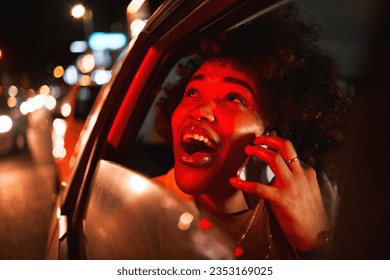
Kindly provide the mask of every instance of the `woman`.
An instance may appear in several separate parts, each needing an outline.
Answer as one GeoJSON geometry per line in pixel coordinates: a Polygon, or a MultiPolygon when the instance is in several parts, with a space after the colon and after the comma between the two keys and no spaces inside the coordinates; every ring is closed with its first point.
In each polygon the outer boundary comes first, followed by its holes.
{"type": "Polygon", "coordinates": [[[314,27],[308,27],[298,20],[297,11],[290,5],[263,16],[244,27],[212,39],[203,40],[200,45],[201,50],[189,64],[178,66],[177,71],[183,76],[179,84],[165,86],[166,96],[160,103],[160,111],[157,117],[161,133],[173,144],[175,160],[174,168],[167,174],[156,179],[177,195],[194,201],[203,212],[214,222],[219,224],[237,242],[234,253],[237,258],[250,259],[283,259],[316,257],[329,242],[335,208],[336,197],[334,163],[334,153],[342,140],[342,118],[346,103],[335,83],[336,71],[334,62],[315,46],[314,27]],[[253,156],[269,165],[274,177],[269,183],[242,180],[237,177],[237,171],[248,156],[253,156]],[[200,66],[192,67],[196,61],[200,61],[200,66]],[[163,120],[171,119],[171,126],[163,120]]]}

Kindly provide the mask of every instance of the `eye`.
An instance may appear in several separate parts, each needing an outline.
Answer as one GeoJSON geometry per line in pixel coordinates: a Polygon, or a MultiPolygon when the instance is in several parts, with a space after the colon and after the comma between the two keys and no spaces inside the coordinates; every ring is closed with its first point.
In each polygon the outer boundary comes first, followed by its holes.
{"type": "Polygon", "coordinates": [[[199,96],[199,92],[195,89],[194,88],[190,88],[186,90],[184,94],[184,97],[195,97],[199,96]]]}
{"type": "Polygon", "coordinates": [[[223,101],[231,102],[243,105],[246,105],[246,101],[245,100],[240,94],[232,92],[232,93],[227,94],[223,99],[223,101]]]}

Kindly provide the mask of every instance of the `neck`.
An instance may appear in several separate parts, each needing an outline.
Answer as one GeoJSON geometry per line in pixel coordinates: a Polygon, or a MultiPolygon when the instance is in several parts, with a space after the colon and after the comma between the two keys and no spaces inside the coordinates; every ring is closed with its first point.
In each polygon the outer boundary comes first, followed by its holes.
{"type": "Polygon", "coordinates": [[[222,213],[232,214],[252,208],[250,203],[247,200],[242,192],[237,190],[234,193],[227,197],[221,197],[221,195],[215,194],[216,195],[210,194],[205,194],[197,195],[196,198],[199,203],[202,207],[206,207],[222,213]]]}

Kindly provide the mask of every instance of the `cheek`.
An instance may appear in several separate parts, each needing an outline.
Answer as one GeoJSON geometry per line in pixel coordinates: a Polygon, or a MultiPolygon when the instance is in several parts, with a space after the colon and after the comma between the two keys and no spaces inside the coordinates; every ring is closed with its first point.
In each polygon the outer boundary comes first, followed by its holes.
{"type": "Polygon", "coordinates": [[[236,135],[237,137],[241,135],[249,135],[247,134],[258,136],[262,135],[264,131],[264,123],[256,112],[252,114],[246,114],[238,115],[234,118],[229,118],[225,120],[224,121],[226,126],[230,131],[231,129],[231,133],[236,135]]]}
{"type": "Polygon", "coordinates": [[[261,136],[263,134],[264,130],[264,122],[257,117],[253,118],[251,118],[245,122],[245,121],[241,123],[242,130],[243,130],[247,133],[251,133],[257,136],[261,136]]]}
{"type": "Polygon", "coordinates": [[[196,109],[197,104],[192,101],[187,101],[189,100],[183,99],[178,105],[174,111],[171,118],[171,126],[174,134],[180,126],[184,121],[190,117],[192,110],[196,109]]]}
{"type": "Polygon", "coordinates": [[[187,112],[179,105],[174,112],[171,119],[171,124],[173,136],[175,139],[175,135],[182,122],[187,118],[187,112]]]}

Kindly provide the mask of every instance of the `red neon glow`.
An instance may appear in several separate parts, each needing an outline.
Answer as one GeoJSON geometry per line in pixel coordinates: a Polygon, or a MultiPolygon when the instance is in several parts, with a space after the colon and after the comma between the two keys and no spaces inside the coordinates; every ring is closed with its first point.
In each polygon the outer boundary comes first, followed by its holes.
{"type": "Polygon", "coordinates": [[[244,251],[244,250],[241,246],[237,246],[234,248],[234,252],[233,252],[235,257],[239,257],[243,255],[244,251]]]}
{"type": "Polygon", "coordinates": [[[200,219],[198,223],[200,228],[206,230],[210,229],[212,225],[212,223],[208,220],[203,218],[201,219],[200,219]]]}

